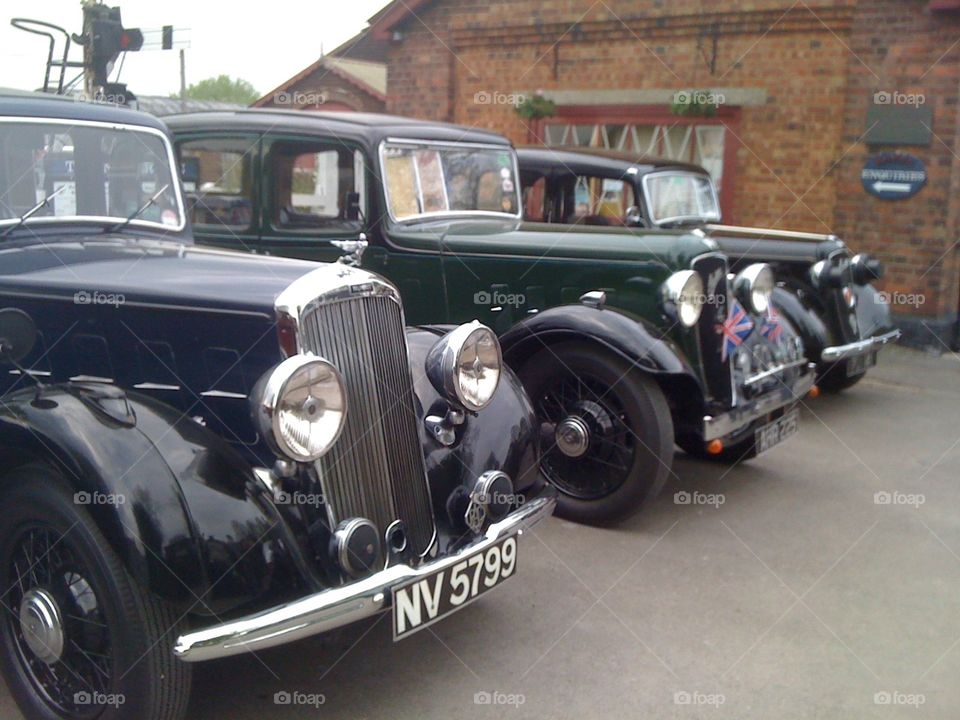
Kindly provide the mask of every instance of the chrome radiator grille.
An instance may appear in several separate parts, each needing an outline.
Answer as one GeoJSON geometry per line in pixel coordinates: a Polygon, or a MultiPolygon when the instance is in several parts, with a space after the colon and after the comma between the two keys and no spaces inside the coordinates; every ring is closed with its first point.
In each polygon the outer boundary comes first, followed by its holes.
{"type": "Polygon", "coordinates": [[[420,555],[428,549],[434,534],[434,526],[415,408],[412,380],[408,364],[402,310],[390,297],[374,295],[352,298],[318,305],[301,318],[301,347],[327,359],[340,370],[346,387],[348,410],[342,434],[330,452],[317,462],[325,497],[334,523],[353,517],[364,517],[373,521],[382,532],[395,520],[402,520],[406,527],[408,543],[420,555]]]}

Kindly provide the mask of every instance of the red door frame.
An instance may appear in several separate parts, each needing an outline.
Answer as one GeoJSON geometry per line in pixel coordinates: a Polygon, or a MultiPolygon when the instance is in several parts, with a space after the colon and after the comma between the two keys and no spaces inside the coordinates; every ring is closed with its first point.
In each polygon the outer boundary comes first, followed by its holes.
{"type": "Polygon", "coordinates": [[[668,107],[657,105],[597,105],[593,106],[558,106],[553,117],[546,119],[538,119],[530,128],[528,135],[531,143],[543,144],[546,124],[555,124],[558,120],[566,124],[594,125],[599,124],[632,124],[677,126],[692,125],[724,125],[727,129],[724,147],[724,170],[723,183],[720,195],[721,212],[725,223],[736,224],[736,211],[734,199],[734,190],[737,174],[737,152],[740,142],[741,107],[720,106],[712,117],[674,115],[668,107]]]}

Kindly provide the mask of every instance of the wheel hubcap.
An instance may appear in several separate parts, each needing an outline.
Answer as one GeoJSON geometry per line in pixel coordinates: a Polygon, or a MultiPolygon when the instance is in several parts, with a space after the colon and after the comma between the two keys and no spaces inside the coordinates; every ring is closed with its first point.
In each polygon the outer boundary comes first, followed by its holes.
{"type": "Polygon", "coordinates": [[[589,450],[590,440],[590,431],[585,421],[577,416],[571,416],[558,423],[555,434],[555,438],[558,449],[567,457],[576,458],[582,457],[589,450]]]}
{"type": "Polygon", "coordinates": [[[635,435],[631,428],[632,421],[614,389],[606,382],[583,372],[567,371],[554,378],[536,397],[535,406],[541,425],[546,451],[541,460],[541,467],[547,479],[563,493],[581,500],[597,500],[612,494],[629,478],[635,454],[635,435]]]}
{"type": "Polygon", "coordinates": [[[61,612],[56,602],[50,593],[43,589],[35,588],[27,592],[20,603],[19,618],[24,640],[29,648],[40,660],[48,665],[53,665],[61,659],[64,647],[64,632],[61,612]]]}

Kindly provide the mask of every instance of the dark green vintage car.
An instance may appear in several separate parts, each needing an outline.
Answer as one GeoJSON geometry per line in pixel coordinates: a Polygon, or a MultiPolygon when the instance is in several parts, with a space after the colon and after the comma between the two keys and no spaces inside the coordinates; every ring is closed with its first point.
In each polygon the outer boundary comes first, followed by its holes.
{"type": "Polygon", "coordinates": [[[531,147],[518,149],[525,219],[564,225],[604,225],[612,232],[637,232],[643,239],[647,228],[700,229],[716,242],[736,272],[755,262],[769,263],[782,290],[772,298],[777,311],[787,316],[802,337],[807,356],[817,364],[818,385],[825,390],[839,391],[855,385],[877,361],[879,349],[900,337],[891,319],[889,306],[872,283],[882,277],[882,265],[869,255],[853,253],[842,240],[833,235],[766,228],[739,227],[721,224],[721,210],[715,182],[703,167],[669,160],[641,157],[626,152],[580,147],[531,147]]]}
{"type": "MultiPolygon", "coordinates": [[[[182,115],[165,118],[176,137],[197,240],[212,245],[326,261],[341,260],[387,276],[400,288],[411,323],[450,323],[479,319],[498,331],[505,358],[520,376],[542,421],[542,472],[562,492],[557,513],[584,522],[606,522],[632,512],[660,489],[670,472],[675,443],[692,453],[738,461],[769,449],[797,430],[797,402],[813,387],[813,374],[794,326],[771,309],[774,278],[768,265],[752,264],[730,277],[727,258],[701,231],[651,229],[639,237],[597,228],[566,228],[523,222],[516,152],[505,138],[492,133],[389,116],[251,110],[182,115]]],[[[455,413],[430,418],[429,428],[441,440],[454,438],[463,419],[455,413]]]]}

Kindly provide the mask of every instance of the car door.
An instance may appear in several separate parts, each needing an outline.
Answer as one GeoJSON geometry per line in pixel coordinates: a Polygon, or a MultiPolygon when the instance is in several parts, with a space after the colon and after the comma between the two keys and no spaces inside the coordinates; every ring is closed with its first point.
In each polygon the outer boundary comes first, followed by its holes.
{"type": "Polygon", "coordinates": [[[203,244],[251,252],[256,250],[259,238],[260,213],[256,200],[259,196],[260,183],[259,174],[260,137],[255,134],[235,134],[220,136],[205,134],[180,138],[177,145],[188,212],[191,217],[196,239],[203,244]]]}
{"type": "Polygon", "coordinates": [[[345,253],[336,242],[365,239],[364,224],[367,213],[366,171],[362,151],[339,140],[269,134],[264,140],[261,152],[262,173],[261,204],[263,211],[261,236],[258,245],[260,252],[324,262],[336,261],[345,253]]]}

